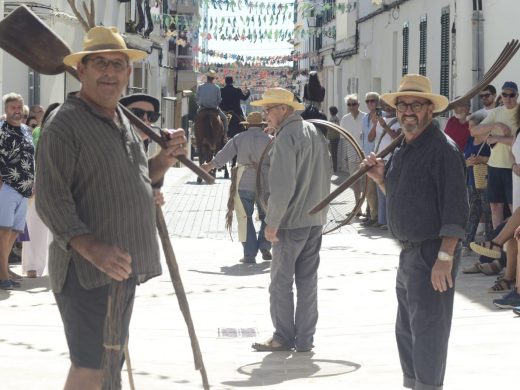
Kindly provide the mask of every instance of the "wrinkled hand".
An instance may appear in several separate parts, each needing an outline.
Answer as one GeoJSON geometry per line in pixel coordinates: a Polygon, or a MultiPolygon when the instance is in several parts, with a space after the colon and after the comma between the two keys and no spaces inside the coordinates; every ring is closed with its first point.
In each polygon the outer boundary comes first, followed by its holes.
{"type": "Polygon", "coordinates": [[[466,166],[469,167],[474,165],[478,162],[476,162],[476,157],[473,155],[470,156],[470,157],[466,159],[466,166]]]}
{"type": "Polygon", "coordinates": [[[131,257],[126,251],[114,245],[109,245],[98,243],[91,246],[89,250],[89,255],[87,258],[94,266],[109,276],[117,281],[122,281],[128,279],[132,271],[131,264],[131,257]]]}
{"type": "Polygon", "coordinates": [[[214,165],[212,162],[207,162],[209,163],[204,163],[200,166],[204,171],[209,172],[216,167],[214,165]]]}
{"type": "Polygon", "coordinates": [[[360,167],[364,167],[366,166],[373,167],[367,172],[367,176],[371,178],[376,184],[382,184],[384,181],[384,171],[385,167],[382,159],[376,157],[375,153],[372,152],[361,162],[360,167]]]}
{"type": "Polygon", "coordinates": [[[153,193],[155,204],[160,207],[164,205],[165,204],[164,195],[161,191],[160,189],[153,189],[153,193]]]}
{"type": "Polygon", "coordinates": [[[185,146],[187,142],[185,135],[184,129],[180,128],[175,130],[172,129],[167,131],[166,135],[167,139],[167,145],[168,145],[166,149],[162,149],[159,155],[161,159],[165,165],[170,166],[174,164],[177,161],[176,156],[186,155],[185,146]]]}
{"type": "Polygon", "coordinates": [[[433,287],[435,291],[444,292],[448,290],[448,288],[453,288],[453,281],[451,273],[453,264],[453,261],[442,261],[437,259],[433,267],[431,275],[431,280],[433,287]]]}
{"type": "Polygon", "coordinates": [[[264,233],[265,237],[269,242],[274,243],[278,242],[277,233],[278,229],[267,225],[264,230],[264,233]]]}

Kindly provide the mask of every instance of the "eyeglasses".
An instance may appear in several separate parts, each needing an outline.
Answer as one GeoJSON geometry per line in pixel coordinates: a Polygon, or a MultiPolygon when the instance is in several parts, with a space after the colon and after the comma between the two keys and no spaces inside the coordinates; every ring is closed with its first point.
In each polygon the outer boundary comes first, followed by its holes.
{"type": "Polygon", "coordinates": [[[502,92],[501,95],[504,98],[513,98],[517,96],[517,94],[515,93],[506,93],[502,92]]]}
{"type": "Polygon", "coordinates": [[[135,108],[130,108],[130,111],[134,114],[140,119],[144,119],[145,114],[150,122],[155,122],[159,119],[160,115],[161,114],[154,111],[148,111],[138,108],[133,107],[135,108]]]}
{"type": "Polygon", "coordinates": [[[414,113],[418,113],[422,110],[423,106],[431,104],[429,102],[425,103],[415,102],[410,103],[410,104],[402,102],[398,102],[396,105],[397,110],[402,113],[404,113],[410,108],[414,113]]]}
{"type": "Polygon", "coordinates": [[[368,104],[371,103],[375,103],[378,101],[375,99],[368,99],[364,101],[368,104]]]}
{"type": "Polygon", "coordinates": [[[488,98],[493,94],[489,93],[482,93],[484,94],[480,94],[479,97],[482,99],[488,98]]]}
{"type": "Polygon", "coordinates": [[[264,110],[263,108],[263,113],[266,115],[268,115],[272,109],[277,108],[275,107],[279,107],[282,105],[280,104],[273,106],[265,108],[264,110]]]}
{"type": "Polygon", "coordinates": [[[360,104],[356,102],[351,102],[353,103],[347,103],[347,106],[351,107],[353,106],[357,106],[360,104]]]}
{"type": "Polygon", "coordinates": [[[118,73],[124,71],[128,66],[128,62],[120,59],[110,60],[103,57],[96,57],[94,58],[87,58],[86,62],[91,61],[93,64],[94,68],[100,71],[104,71],[108,69],[109,65],[112,65],[113,69],[118,73]]]}

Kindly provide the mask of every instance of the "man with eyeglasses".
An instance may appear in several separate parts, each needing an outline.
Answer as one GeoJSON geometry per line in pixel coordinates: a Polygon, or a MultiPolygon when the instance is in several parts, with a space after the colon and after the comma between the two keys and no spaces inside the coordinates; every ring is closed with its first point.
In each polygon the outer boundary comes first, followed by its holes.
{"type": "Polygon", "coordinates": [[[474,113],[478,113],[482,112],[487,116],[488,112],[494,108],[495,108],[496,93],[496,89],[493,85],[489,84],[479,93],[479,97],[483,107],[479,110],[474,113]]]}
{"type": "Polygon", "coordinates": [[[518,102],[517,104],[518,92],[518,88],[516,83],[511,81],[506,81],[502,87],[501,97],[504,104],[489,111],[487,117],[482,121],[480,125],[476,126],[471,129],[471,136],[487,137],[487,142],[492,147],[490,156],[488,162],[488,181],[487,194],[490,205],[493,228],[497,228],[504,219],[504,208],[505,204],[509,205],[510,210],[512,211],[513,196],[512,191],[512,167],[514,159],[511,153],[511,147],[515,139],[514,135],[519,125],[517,120],[518,102]]]}
{"type": "Polygon", "coordinates": [[[327,215],[327,207],[312,216],[307,212],[321,199],[329,194],[332,165],[326,137],[312,124],[303,120],[296,110],[304,110],[304,105],[296,101],[293,92],[280,88],[272,88],[263,93],[263,99],[250,103],[254,106],[263,106],[268,126],[276,129],[275,139],[270,154],[270,164],[268,179],[270,193],[265,218],[265,238],[273,244],[271,271],[271,282],[269,288],[271,317],[274,329],[273,336],[264,342],[256,342],[251,347],[258,351],[289,351],[295,349],[299,352],[311,351],[318,319],[317,284],[317,274],[322,237],[322,231],[327,215]],[[297,290],[296,306],[293,294],[294,283],[297,290]]]}
{"type": "Polygon", "coordinates": [[[136,285],[161,274],[159,247],[156,235],[155,208],[152,185],[161,181],[166,171],[184,151],[185,137],[182,128],[168,134],[168,147],[149,159],[145,154],[141,138],[118,106],[118,102],[129,81],[132,61],[139,61],[148,56],[146,52],[127,48],[123,38],[114,27],[97,26],[89,30],[85,38],[83,50],[66,56],[63,60],[65,65],[76,68],[81,84],[80,92],[69,94],[65,102],[49,116],[44,124],[38,144],[37,159],[38,194],[36,204],[37,212],[54,235],[49,251],[49,273],[51,285],[64,326],[70,353],[71,366],[64,389],[101,389],[103,380],[103,358],[106,348],[114,348],[122,354],[124,344],[127,338],[136,285]],[[120,282],[123,296],[117,305],[122,315],[110,314],[121,326],[120,339],[105,346],[103,329],[108,306],[109,288],[113,281],[120,282]]]}
{"type": "Polygon", "coordinates": [[[468,210],[465,181],[465,161],[455,142],[441,132],[433,118],[434,113],[444,111],[449,102],[446,97],[432,93],[430,80],[424,76],[408,74],[403,77],[398,92],[383,94],[382,99],[397,110],[397,116],[404,134],[404,142],[395,150],[387,165],[372,152],[362,164],[373,167],[367,173],[386,194],[388,227],[393,236],[399,241],[402,247],[396,281],[398,308],[396,323],[396,338],[403,375],[403,386],[415,390],[441,390],[443,385],[453,310],[455,276],[460,261],[461,241],[464,237],[468,210]]]}

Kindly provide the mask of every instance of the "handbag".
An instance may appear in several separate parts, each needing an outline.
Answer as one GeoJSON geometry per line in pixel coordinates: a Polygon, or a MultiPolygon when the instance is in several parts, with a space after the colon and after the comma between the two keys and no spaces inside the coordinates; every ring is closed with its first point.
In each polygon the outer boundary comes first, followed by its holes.
{"type": "MultiPolygon", "coordinates": [[[[473,171],[475,184],[475,188],[479,190],[483,190],[487,188],[488,166],[487,164],[475,164],[473,167],[473,171]]],[[[486,141],[483,141],[481,146],[476,156],[477,157],[486,143],[486,141]]]]}

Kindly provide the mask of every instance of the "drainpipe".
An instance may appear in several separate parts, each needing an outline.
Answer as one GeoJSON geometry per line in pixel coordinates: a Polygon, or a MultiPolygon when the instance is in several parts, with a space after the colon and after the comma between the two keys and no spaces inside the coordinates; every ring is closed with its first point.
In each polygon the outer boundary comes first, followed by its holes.
{"type": "MultiPolygon", "coordinates": [[[[484,20],[482,6],[482,0],[473,0],[472,27],[472,51],[473,55],[472,64],[472,84],[475,85],[482,79],[484,62],[483,58],[484,54],[484,37],[483,24],[484,20]]],[[[472,103],[472,111],[478,110],[481,106],[478,97],[474,97],[472,103]]]]}

